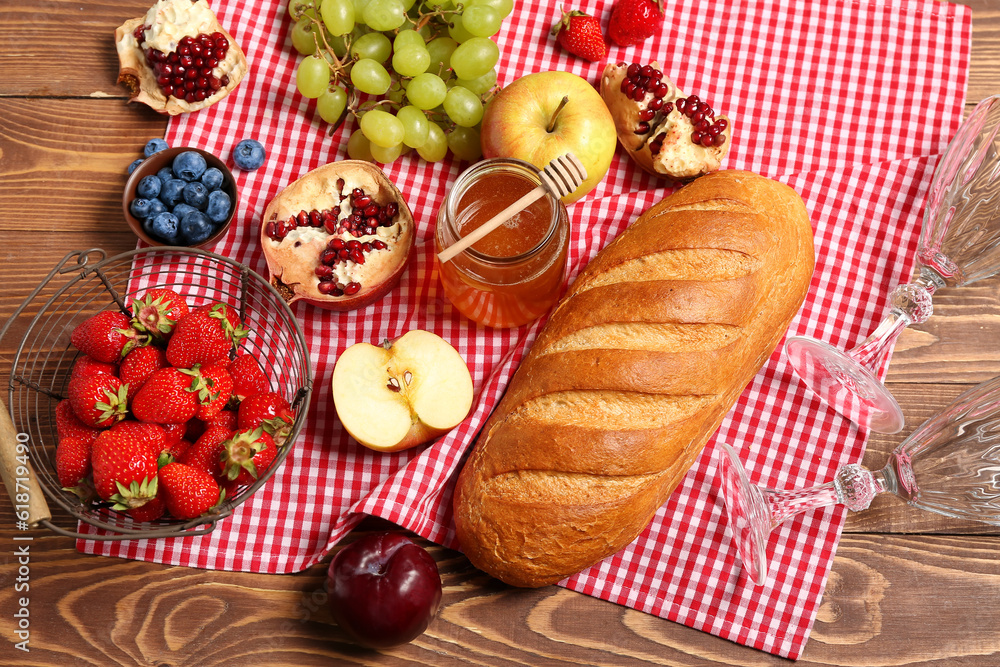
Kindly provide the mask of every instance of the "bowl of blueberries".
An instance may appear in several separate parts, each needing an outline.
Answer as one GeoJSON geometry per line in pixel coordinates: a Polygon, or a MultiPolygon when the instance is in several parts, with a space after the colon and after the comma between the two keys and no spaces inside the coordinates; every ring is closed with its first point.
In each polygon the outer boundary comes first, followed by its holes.
{"type": "Polygon", "coordinates": [[[200,149],[187,147],[167,148],[162,139],[154,139],[148,143],[144,152],[148,157],[134,162],[123,195],[123,209],[125,217],[134,233],[148,245],[197,247],[211,245],[224,234],[233,220],[238,200],[235,179],[222,159],[200,149]]]}

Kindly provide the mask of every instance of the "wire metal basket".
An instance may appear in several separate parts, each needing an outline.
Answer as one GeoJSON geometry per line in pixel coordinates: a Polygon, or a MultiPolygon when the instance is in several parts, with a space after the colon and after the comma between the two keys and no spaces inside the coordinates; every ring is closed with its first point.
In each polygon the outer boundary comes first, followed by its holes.
{"type": "Polygon", "coordinates": [[[221,255],[190,248],[158,247],[127,252],[108,258],[101,248],[68,253],[17,309],[0,331],[0,339],[7,349],[17,346],[12,362],[7,403],[12,423],[0,425],[0,466],[18,518],[30,515],[29,524],[44,526],[59,534],[86,539],[134,539],[199,535],[207,533],[270,479],[291,450],[306,418],[312,387],[310,360],[302,329],[283,299],[264,278],[247,267],[221,255]],[[124,513],[84,502],[59,484],[55,464],[55,407],[66,395],[71,370],[80,353],[70,343],[70,334],[78,324],[101,310],[117,309],[130,316],[131,299],[153,287],[170,288],[184,296],[192,307],[215,300],[236,308],[250,332],[240,348],[257,359],[271,382],[271,389],[289,400],[297,415],[290,434],[274,462],[251,486],[242,487],[208,514],[186,522],[168,518],[140,524],[124,513]],[[52,524],[45,497],[79,520],[107,532],[81,534],[52,524]],[[45,494],[31,493],[38,488],[45,494]]]}

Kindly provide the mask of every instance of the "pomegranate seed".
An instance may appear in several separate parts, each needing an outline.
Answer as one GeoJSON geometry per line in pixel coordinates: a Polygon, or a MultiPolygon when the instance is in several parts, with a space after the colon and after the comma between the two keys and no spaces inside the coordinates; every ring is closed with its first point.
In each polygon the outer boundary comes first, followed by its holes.
{"type": "Polygon", "coordinates": [[[707,133],[702,133],[700,140],[700,144],[705,147],[712,146],[716,138],[707,133]]]}
{"type": "Polygon", "coordinates": [[[660,80],[662,77],[662,72],[659,70],[654,68],[650,68],[652,69],[652,74],[651,76],[657,80],[660,80]]]}
{"type": "Polygon", "coordinates": [[[266,223],[265,228],[265,235],[269,238],[275,239],[275,225],[273,220],[266,223]]]}
{"type": "Polygon", "coordinates": [[[351,250],[359,249],[361,246],[360,242],[352,239],[346,242],[346,247],[351,250]]]}
{"type": "Polygon", "coordinates": [[[164,96],[168,97],[174,94],[174,89],[172,85],[165,85],[161,87],[164,96]]]}
{"type": "Polygon", "coordinates": [[[724,118],[720,118],[715,121],[714,125],[718,126],[721,132],[723,130],[728,126],[728,121],[724,118]]]}
{"type": "Polygon", "coordinates": [[[725,143],[726,137],[724,134],[720,133],[715,135],[713,139],[714,146],[721,146],[725,143]]]}
{"type": "Polygon", "coordinates": [[[626,78],[622,80],[620,87],[620,91],[630,97],[630,94],[627,89],[629,85],[635,85],[630,83],[629,79],[626,78]]]}
{"type": "Polygon", "coordinates": [[[208,79],[208,84],[212,91],[217,91],[221,86],[221,82],[219,78],[211,75],[208,79]]]}
{"type": "Polygon", "coordinates": [[[676,101],[676,106],[677,110],[684,113],[687,105],[687,100],[681,98],[676,101]]]}
{"type": "Polygon", "coordinates": [[[653,75],[654,69],[651,65],[646,65],[641,67],[640,72],[642,76],[646,77],[650,77],[653,75]]]}
{"type": "Polygon", "coordinates": [[[310,227],[321,227],[323,224],[323,220],[322,216],[319,211],[315,210],[311,210],[309,214],[310,227]]]}
{"type": "Polygon", "coordinates": [[[650,142],[649,147],[651,151],[654,155],[658,153],[662,147],[663,139],[663,135],[658,135],[650,142]]]}
{"type": "Polygon", "coordinates": [[[703,119],[694,124],[695,129],[704,133],[709,129],[710,125],[707,119],[703,119]]]}
{"type": "Polygon", "coordinates": [[[195,42],[190,45],[189,50],[191,55],[196,57],[200,57],[203,52],[203,48],[200,42],[195,42]]]}
{"type": "Polygon", "coordinates": [[[194,92],[195,101],[201,101],[208,97],[209,93],[204,89],[196,89],[194,92]]]}
{"type": "Polygon", "coordinates": [[[343,293],[346,295],[351,295],[355,294],[360,291],[361,287],[360,283],[354,282],[349,282],[343,289],[343,293]]]}
{"type": "Polygon", "coordinates": [[[394,217],[398,214],[399,210],[398,204],[394,201],[390,201],[383,209],[390,218],[394,217]]]}
{"type": "Polygon", "coordinates": [[[286,228],[290,231],[296,229],[298,225],[297,221],[295,217],[290,217],[286,223],[286,228]]]}
{"type": "Polygon", "coordinates": [[[624,87],[623,93],[629,98],[633,98],[636,90],[636,86],[634,83],[628,82],[624,87]]]}
{"type": "Polygon", "coordinates": [[[328,247],[335,250],[339,250],[344,248],[345,244],[344,240],[338,237],[333,237],[328,243],[328,247]]]}
{"type": "Polygon", "coordinates": [[[327,233],[332,234],[336,233],[338,224],[338,221],[334,218],[327,219],[323,221],[323,227],[327,233]]]}
{"type": "Polygon", "coordinates": [[[635,130],[635,134],[644,134],[649,132],[650,128],[649,124],[645,122],[640,122],[637,126],[635,130]]]}
{"type": "Polygon", "coordinates": [[[222,86],[225,87],[229,85],[230,81],[230,79],[228,75],[224,75],[220,78],[222,86]]]}
{"type": "Polygon", "coordinates": [[[334,292],[338,291],[336,283],[328,280],[321,280],[318,285],[317,289],[321,294],[325,295],[340,296],[334,292]]]}
{"type": "Polygon", "coordinates": [[[341,259],[346,260],[350,258],[350,251],[345,248],[344,249],[340,249],[338,252],[338,258],[341,259]]]}
{"type": "Polygon", "coordinates": [[[181,58],[188,57],[191,55],[190,45],[183,43],[183,39],[176,51],[181,58]]]}
{"type": "Polygon", "coordinates": [[[362,249],[358,248],[350,251],[350,259],[358,264],[364,264],[365,260],[362,249]]]}
{"type": "Polygon", "coordinates": [[[669,87],[664,83],[660,83],[657,87],[656,91],[656,95],[661,98],[667,96],[669,92],[669,87]]]}
{"type": "Polygon", "coordinates": [[[648,108],[654,111],[659,111],[663,106],[663,100],[660,98],[655,98],[649,102],[648,108]]]}
{"type": "Polygon", "coordinates": [[[179,62],[179,56],[180,55],[175,52],[171,52],[167,57],[167,62],[175,64],[179,62]]]}
{"type": "Polygon", "coordinates": [[[380,250],[385,249],[388,247],[386,243],[380,240],[374,240],[372,243],[373,248],[376,250],[380,250]]]}
{"type": "Polygon", "coordinates": [[[694,131],[691,135],[691,141],[696,144],[700,143],[703,133],[699,131],[694,131]]]}
{"type": "Polygon", "coordinates": [[[693,113],[691,117],[692,123],[696,124],[704,119],[705,115],[703,111],[701,110],[693,113]]]}
{"type": "Polygon", "coordinates": [[[701,102],[700,98],[696,95],[692,94],[687,98],[690,105],[691,104],[697,104],[701,102]]]}
{"type": "Polygon", "coordinates": [[[371,252],[373,249],[373,244],[370,242],[366,242],[362,245],[362,249],[366,252],[371,252]]]}
{"type": "Polygon", "coordinates": [[[629,78],[634,78],[639,74],[641,70],[641,66],[636,63],[632,63],[628,68],[625,75],[629,78]]]}
{"type": "Polygon", "coordinates": [[[655,110],[649,108],[639,111],[639,121],[648,121],[652,120],[655,115],[655,110]]]}
{"type": "Polygon", "coordinates": [[[308,226],[310,222],[309,215],[306,211],[302,210],[297,214],[296,218],[300,226],[308,226]]]}
{"type": "Polygon", "coordinates": [[[377,204],[373,202],[366,206],[364,210],[364,215],[367,217],[374,217],[378,215],[380,208],[377,204]]]}
{"type": "Polygon", "coordinates": [[[204,66],[210,70],[218,66],[220,59],[212,55],[204,58],[204,66]]]}
{"type": "Polygon", "coordinates": [[[332,278],[334,274],[333,267],[325,264],[320,264],[315,268],[315,273],[320,279],[327,278],[332,278]]]}
{"type": "Polygon", "coordinates": [[[674,107],[673,103],[667,102],[664,106],[662,111],[664,115],[668,115],[673,111],[674,107]]]}
{"type": "Polygon", "coordinates": [[[641,101],[644,97],[646,93],[644,89],[639,87],[636,87],[632,95],[632,99],[635,101],[641,101]]]}
{"type": "Polygon", "coordinates": [[[228,49],[229,45],[228,39],[224,35],[220,33],[213,33],[212,37],[216,48],[221,49],[228,49]]]}
{"type": "Polygon", "coordinates": [[[320,255],[320,262],[324,265],[331,265],[335,263],[339,257],[337,251],[328,249],[323,251],[320,255]]]}

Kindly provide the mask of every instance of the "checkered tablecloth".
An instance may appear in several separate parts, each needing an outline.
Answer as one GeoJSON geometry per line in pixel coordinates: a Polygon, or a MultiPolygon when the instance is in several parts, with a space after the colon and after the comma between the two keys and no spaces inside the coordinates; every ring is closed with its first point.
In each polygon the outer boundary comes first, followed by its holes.
{"type": "MultiPolygon", "coordinates": [[[[911,276],[923,202],[938,156],[961,121],[968,69],[971,15],[964,7],[928,0],[696,0],[666,4],[664,33],[628,50],[612,46],[611,60],[659,62],[684,92],[697,94],[735,122],[734,142],[725,167],[749,169],[790,184],[805,198],[816,231],[817,267],[807,302],[790,329],[848,348],[864,337],[883,314],[887,290],[911,276]]],[[[302,570],[320,559],[367,514],[384,517],[445,546],[456,547],[450,511],[452,484],[463,458],[541,324],[505,331],[480,328],[454,311],[441,291],[432,259],[434,217],[450,183],[468,165],[449,160],[434,165],[406,156],[385,169],[407,198],[417,223],[417,251],[399,286],[378,304],[350,313],[332,313],[300,304],[294,308],[309,341],[316,382],[309,419],[288,460],[269,483],[207,537],[143,542],[80,542],[87,552],[199,567],[278,573],[302,570]],[[353,442],[336,422],[329,387],[334,361],[345,348],[358,341],[377,342],[415,328],[431,330],[452,343],[470,364],[477,396],[473,411],[460,427],[430,445],[395,454],[375,454],[353,442]]],[[[715,442],[726,441],[740,450],[753,480],[775,487],[797,487],[827,481],[839,464],[860,460],[867,436],[825,408],[798,383],[777,351],[750,385],[685,479],[645,532],[625,550],[563,582],[563,586],[666,618],[792,659],[801,653],[818,607],[845,516],[839,508],[802,515],[774,532],[769,546],[774,571],[765,587],[753,587],[737,561],[714,475],[715,442]]],[[[169,144],[201,147],[226,158],[241,137],[258,138],[269,150],[262,170],[237,173],[241,196],[237,221],[213,250],[266,271],[256,234],[264,206],[285,185],[314,167],[345,157],[350,123],[331,137],[310,103],[294,91],[295,55],[285,3],[214,0],[214,10],[246,51],[252,69],[242,86],[219,105],[170,122],[166,138],[169,144]]],[[[572,208],[571,276],[644,210],[670,192],[666,184],[648,177],[619,153],[601,185],[572,208]]],[[[542,69],[572,71],[597,84],[602,67],[561,52],[546,31],[558,17],[558,3],[520,2],[496,38],[501,50],[500,84],[542,69]]],[[[576,4],[606,21],[612,4],[589,0],[576,4]]]]}

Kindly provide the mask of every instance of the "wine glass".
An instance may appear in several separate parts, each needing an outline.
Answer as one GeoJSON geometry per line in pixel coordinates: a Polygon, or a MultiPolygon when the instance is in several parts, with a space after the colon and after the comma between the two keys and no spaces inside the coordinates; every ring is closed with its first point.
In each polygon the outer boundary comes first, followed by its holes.
{"type": "Polygon", "coordinates": [[[890,311],[871,335],[853,349],[844,352],[811,337],[799,336],[789,337],[784,348],[790,365],[803,382],[827,404],[855,423],[881,433],[895,433],[903,428],[903,416],[896,400],[876,376],[898,335],[910,324],[924,322],[932,313],[932,294],[942,286],[963,286],[994,275],[1000,268],[1000,164],[1000,94],[979,103],[950,142],[936,169],[925,209],[917,256],[920,273],[911,283],[898,286],[889,294],[890,311]]]}
{"type": "Polygon", "coordinates": [[[718,464],[723,498],[739,555],[752,580],[759,585],[764,583],[767,573],[766,545],[770,531],[796,514],[820,507],[842,504],[852,511],[866,510],[877,493],[891,492],[915,507],[951,517],[1000,525],[1000,376],[966,391],[942,412],[924,422],[893,451],[885,468],[873,472],[858,464],[847,464],[839,468],[833,481],[807,489],[775,491],[752,485],[734,449],[722,443],[718,464]]]}

